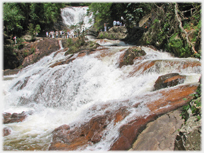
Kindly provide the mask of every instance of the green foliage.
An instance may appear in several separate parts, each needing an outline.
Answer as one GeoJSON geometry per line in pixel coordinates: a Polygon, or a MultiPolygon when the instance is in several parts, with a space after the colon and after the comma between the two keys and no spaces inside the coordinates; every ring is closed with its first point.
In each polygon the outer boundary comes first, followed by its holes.
{"type": "Polygon", "coordinates": [[[32,47],[31,49],[31,53],[32,55],[35,51],[35,48],[32,47]]]}
{"type": "Polygon", "coordinates": [[[85,43],[85,37],[83,36],[79,36],[77,40],[74,42],[71,38],[67,39],[67,41],[65,45],[65,47],[69,47],[68,51],[64,53],[66,54],[64,55],[72,54],[77,52],[80,51],[80,47],[84,45],[85,43]]]}
{"type": "MultiPolygon", "coordinates": [[[[187,120],[189,116],[188,117],[188,112],[186,112],[190,109],[193,115],[198,117],[197,118],[199,121],[201,118],[201,85],[200,83],[197,89],[195,94],[191,94],[190,96],[193,96],[193,100],[191,101],[186,105],[182,107],[182,110],[181,115],[184,120],[187,121],[187,120]]],[[[187,100],[186,98],[182,100],[187,100]]]]}
{"type": "Polygon", "coordinates": [[[34,27],[35,26],[31,23],[30,22],[28,29],[28,30],[30,34],[33,38],[35,37],[36,33],[39,33],[41,29],[39,24],[38,24],[34,27]]]}
{"type": "Polygon", "coordinates": [[[110,10],[112,3],[91,3],[91,5],[89,5],[89,7],[88,14],[89,12],[93,12],[93,13],[95,17],[94,21],[95,19],[95,21],[94,25],[97,30],[102,29],[104,25],[104,23],[109,23],[111,22],[110,18],[111,20],[111,8],[110,10]]]}
{"type": "Polygon", "coordinates": [[[21,36],[23,31],[25,34],[28,29],[30,33],[38,32],[39,33],[40,31],[50,27],[52,25],[57,22],[60,17],[60,8],[66,7],[64,3],[4,3],[3,6],[3,21],[5,26],[4,27],[4,33],[8,35],[16,35],[21,36]]]}
{"type": "Polygon", "coordinates": [[[73,44],[72,38],[68,38],[67,43],[68,47],[69,46],[73,44]]]}
{"type": "Polygon", "coordinates": [[[22,29],[23,29],[22,24],[21,25],[22,21],[26,18],[21,14],[20,15],[20,10],[15,5],[15,3],[4,3],[3,8],[3,14],[4,28],[4,32],[6,32],[8,34],[12,33],[16,31],[18,31],[22,29]]]}

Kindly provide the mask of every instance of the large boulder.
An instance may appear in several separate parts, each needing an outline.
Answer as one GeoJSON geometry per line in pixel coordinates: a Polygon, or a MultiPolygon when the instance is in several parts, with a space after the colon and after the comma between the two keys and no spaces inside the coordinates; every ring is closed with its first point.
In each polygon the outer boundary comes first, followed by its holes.
{"type": "MultiPolygon", "coordinates": [[[[135,119],[124,125],[120,128],[120,134],[117,140],[115,141],[110,150],[125,150],[130,149],[135,140],[139,134],[145,127],[148,122],[155,120],[158,116],[166,113],[176,109],[184,105],[188,102],[193,98],[193,97],[189,95],[193,93],[197,90],[197,85],[184,85],[172,89],[166,90],[158,90],[159,93],[162,94],[161,98],[154,100],[147,104],[147,106],[151,112],[148,116],[144,117],[139,117],[139,118],[135,116],[135,119]]],[[[156,94],[154,91],[151,95],[156,94]]],[[[135,106],[136,107],[139,105],[135,106]]]]}
{"type": "Polygon", "coordinates": [[[22,122],[26,117],[27,116],[25,112],[19,113],[13,113],[13,114],[5,112],[4,114],[3,112],[3,124],[6,124],[16,122],[22,122]]]}
{"type": "Polygon", "coordinates": [[[27,52],[31,55],[26,56],[23,61],[22,64],[23,68],[24,67],[28,65],[32,64],[36,62],[43,57],[47,55],[48,55],[54,51],[56,51],[60,49],[60,47],[57,39],[44,39],[46,40],[42,40],[38,42],[37,42],[27,45],[27,47],[26,47],[19,52],[22,52],[22,54],[25,54],[25,51],[28,50],[27,52]]]}
{"type": "Polygon", "coordinates": [[[24,111],[20,113],[12,113],[12,114],[7,112],[3,113],[3,124],[13,123],[16,122],[20,122],[24,121],[27,116],[27,115],[31,115],[32,114],[31,110],[30,112],[26,112],[24,111]]]}
{"type": "Polygon", "coordinates": [[[106,39],[104,38],[114,40],[118,39],[122,39],[126,38],[127,34],[127,30],[126,27],[120,26],[115,26],[111,28],[107,31],[105,32],[100,32],[97,37],[97,38],[102,39],[106,39]]]}
{"type": "Polygon", "coordinates": [[[187,76],[181,75],[177,74],[179,73],[168,73],[170,74],[163,75],[158,77],[158,78],[155,83],[154,88],[154,90],[158,90],[163,88],[170,87],[183,83],[186,77],[187,76]]]}
{"type": "Polygon", "coordinates": [[[199,61],[194,60],[190,61],[191,60],[187,61],[180,59],[182,60],[175,60],[168,59],[164,60],[149,60],[142,62],[137,63],[137,64],[134,68],[129,74],[130,77],[136,75],[139,71],[139,74],[143,74],[143,73],[151,71],[154,72],[161,73],[167,69],[170,69],[175,68],[173,69],[180,71],[178,70],[189,68],[195,68],[200,69],[201,67],[201,62],[199,61]]]}
{"type": "Polygon", "coordinates": [[[53,140],[49,148],[49,150],[77,150],[75,149],[86,147],[87,145],[91,145],[97,143],[101,140],[102,136],[104,133],[104,131],[110,122],[113,120],[115,124],[125,118],[129,113],[126,109],[125,107],[114,112],[106,111],[104,115],[93,117],[90,121],[83,124],[79,127],[72,127],[71,129],[69,125],[63,125],[57,128],[53,131],[53,140]]]}
{"type": "Polygon", "coordinates": [[[34,39],[33,38],[32,36],[27,34],[28,35],[25,35],[22,37],[25,41],[30,42],[34,39]]]}
{"type": "Polygon", "coordinates": [[[169,150],[173,151],[174,149],[174,142],[176,137],[179,132],[178,131],[181,127],[184,122],[184,118],[183,120],[180,115],[181,114],[181,110],[178,109],[178,110],[173,111],[163,115],[156,119],[156,120],[149,123],[147,125],[144,131],[139,135],[137,139],[134,143],[131,150],[133,151],[138,150],[169,150]]]}
{"type": "Polygon", "coordinates": [[[120,68],[125,65],[131,65],[133,64],[135,59],[138,59],[147,54],[146,53],[146,52],[139,47],[130,47],[132,48],[127,48],[129,49],[125,51],[125,53],[120,56],[120,61],[119,66],[120,68]]]}
{"type": "MultiPolygon", "coordinates": [[[[80,125],[76,124],[71,126],[67,125],[63,125],[59,127],[53,131],[52,140],[49,150],[69,150],[84,149],[88,146],[100,142],[102,138],[105,139],[106,132],[110,124],[119,125],[117,124],[123,122],[126,117],[129,116],[131,108],[137,108],[141,103],[133,104],[128,104],[129,99],[122,101],[128,105],[115,110],[109,110],[111,106],[111,103],[105,104],[98,108],[94,107],[89,111],[102,111],[106,112],[102,115],[96,116],[90,120],[80,125]]],[[[146,102],[146,106],[150,112],[147,116],[143,116],[131,115],[131,118],[128,119],[128,123],[123,125],[119,129],[119,134],[118,138],[114,140],[112,146],[110,146],[110,150],[127,150],[131,148],[134,142],[137,137],[145,127],[147,123],[154,120],[159,116],[166,113],[176,109],[184,105],[194,97],[188,95],[195,92],[197,88],[197,84],[193,85],[186,85],[180,86],[167,90],[161,90],[155,91],[147,95],[149,97],[159,94],[161,97],[156,99],[148,100],[146,102]]],[[[173,122],[173,117],[168,120],[173,122]]],[[[142,97],[134,97],[138,100],[142,97]]],[[[177,124],[174,128],[178,128],[177,124]]],[[[144,102],[144,98],[141,102],[142,103],[144,102]]],[[[165,146],[165,143],[161,144],[165,146]]]]}

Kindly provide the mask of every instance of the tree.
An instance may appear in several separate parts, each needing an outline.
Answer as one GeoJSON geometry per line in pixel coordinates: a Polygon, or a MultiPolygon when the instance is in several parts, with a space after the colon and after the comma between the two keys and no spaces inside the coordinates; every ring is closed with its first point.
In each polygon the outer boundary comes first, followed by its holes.
{"type": "Polygon", "coordinates": [[[88,12],[93,12],[93,14],[95,18],[95,20],[94,18],[95,22],[94,25],[97,30],[102,29],[104,25],[104,23],[110,23],[112,22],[111,17],[111,8],[110,10],[112,3],[91,3],[91,5],[89,5],[89,9],[88,12]]]}
{"type": "Polygon", "coordinates": [[[23,29],[23,27],[21,23],[24,21],[25,17],[21,14],[19,10],[16,6],[15,3],[4,3],[3,8],[3,13],[4,29],[4,33],[8,35],[12,34],[15,35],[18,31],[23,29]]]}

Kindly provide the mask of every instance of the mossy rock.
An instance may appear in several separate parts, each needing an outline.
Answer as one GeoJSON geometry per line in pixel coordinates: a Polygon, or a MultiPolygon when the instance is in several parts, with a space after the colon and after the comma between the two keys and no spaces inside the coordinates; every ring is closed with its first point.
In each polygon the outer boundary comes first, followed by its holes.
{"type": "Polygon", "coordinates": [[[120,69],[123,65],[132,65],[134,63],[134,59],[138,58],[142,56],[146,55],[146,52],[139,47],[133,47],[131,48],[130,48],[126,51],[121,60],[119,65],[120,69]]]}

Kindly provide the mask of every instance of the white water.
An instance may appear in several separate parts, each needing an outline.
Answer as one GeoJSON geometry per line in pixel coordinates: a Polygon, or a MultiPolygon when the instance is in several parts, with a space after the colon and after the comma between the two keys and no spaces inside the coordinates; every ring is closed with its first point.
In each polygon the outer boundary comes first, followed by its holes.
{"type": "MultiPolygon", "coordinates": [[[[76,126],[90,120],[93,116],[102,115],[107,110],[115,110],[125,105],[139,103],[144,96],[152,91],[154,83],[159,76],[167,73],[176,72],[187,76],[186,80],[183,84],[193,83],[198,82],[200,75],[200,67],[197,67],[178,70],[178,65],[168,66],[168,62],[164,62],[160,64],[159,72],[154,68],[144,73],[137,72],[131,77],[127,76],[134,68],[139,63],[158,59],[169,60],[175,60],[181,61],[196,61],[197,59],[190,58],[184,59],[173,58],[167,53],[158,52],[146,47],[142,47],[147,53],[144,60],[139,62],[135,61],[134,65],[125,66],[118,68],[120,56],[129,46],[115,46],[117,47],[106,46],[107,49],[102,50],[90,55],[79,58],[68,64],[59,65],[52,68],[48,67],[58,61],[65,59],[70,55],[64,57],[64,52],[59,52],[56,56],[55,52],[43,58],[36,63],[26,67],[11,80],[3,81],[4,107],[3,111],[12,113],[17,112],[19,113],[23,111],[33,112],[33,114],[28,116],[23,122],[6,124],[2,125],[11,129],[12,133],[4,138],[4,150],[25,150],[34,148],[41,150],[47,150],[51,140],[51,132],[56,128],[64,124],[72,125],[76,126]],[[104,110],[100,110],[101,104],[112,104],[104,110]],[[89,111],[93,106],[97,106],[96,111],[89,111]],[[110,55],[102,57],[97,56],[105,53],[110,55]],[[126,99],[130,99],[128,103],[121,102],[126,99]],[[140,100],[133,98],[137,96],[141,97],[140,100]],[[26,85],[20,89],[26,80],[26,85]]],[[[118,135],[118,128],[129,121],[133,115],[144,116],[150,112],[143,102],[138,108],[130,108],[131,114],[121,122],[115,125],[112,123],[108,125],[106,133],[101,141],[92,146],[88,146],[85,150],[108,150],[115,139],[118,135]]],[[[150,101],[159,98],[160,94],[155,94],[155,96],[145,101],[150,101]]],[[[77,57],[76,53],[72,58],[77,57]]]]}
{"type": "Polygon", "coordinates": [[[63,21],[66,25],[70,27],[71,26],[73,25],[78,26],[78,27],[80,30],[81,31],[85,30],[89,28],[94,24],[93,13],[91,13],[87,16],[86,17],[87,13],[88,7],[84,6],[85,7],[68,7],[61,9],[61,15],[63,19],[63,21]],[[79,23],[81,23],[82,21],[83,23],[81,28],[79,27],[79,23]]]}

